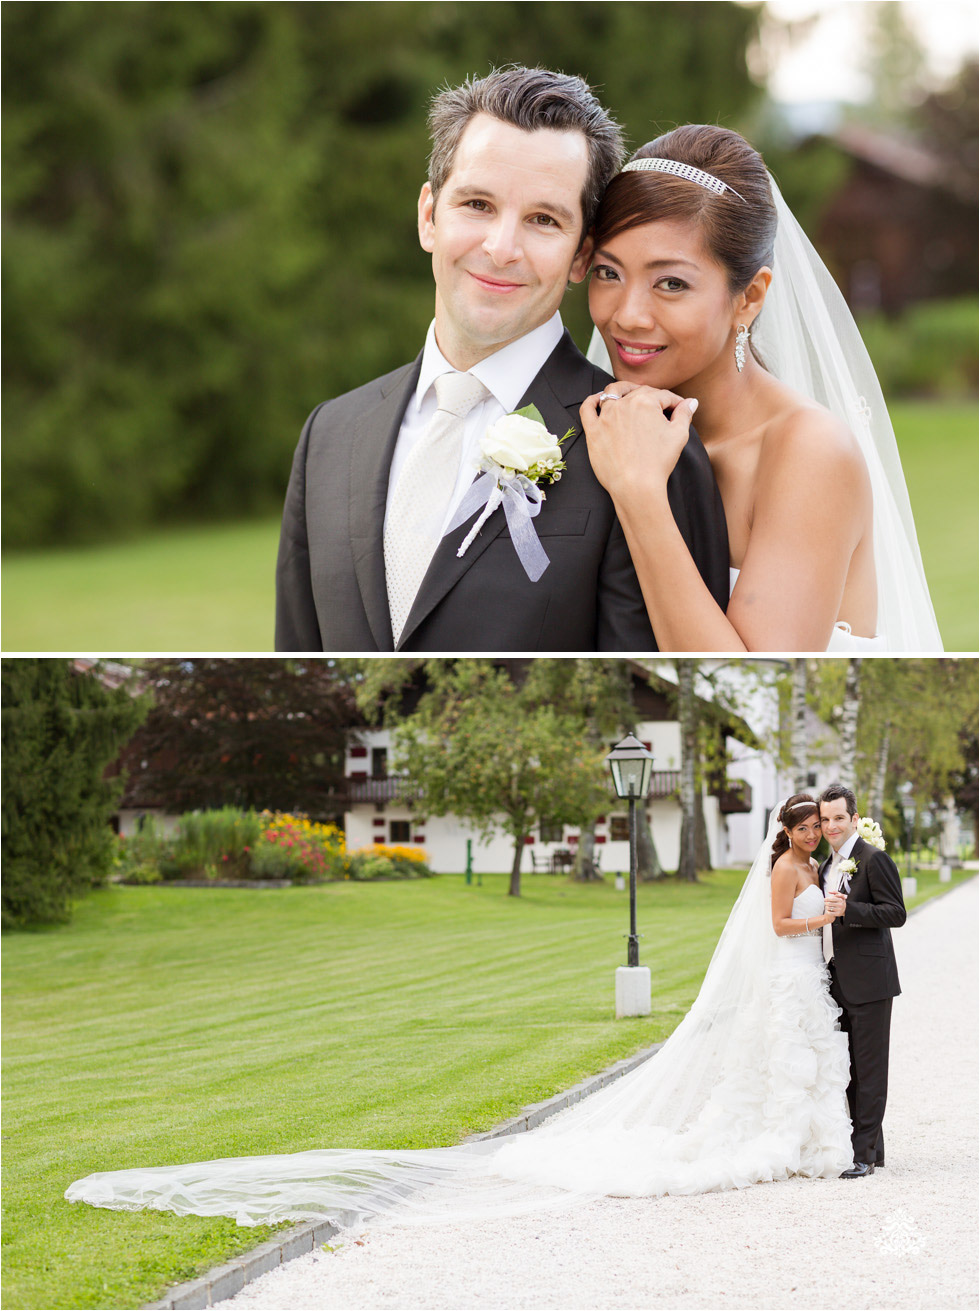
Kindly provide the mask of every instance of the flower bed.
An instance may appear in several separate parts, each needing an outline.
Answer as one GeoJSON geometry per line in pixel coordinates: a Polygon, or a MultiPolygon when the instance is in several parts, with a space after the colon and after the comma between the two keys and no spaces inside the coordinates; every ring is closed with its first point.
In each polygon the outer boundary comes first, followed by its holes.
{"type": "Polygon", "coordinates": [[[304,815],[265,811],[243,811],[231,807],[182,815],[173,834],[166,835],[151,821],[130,838],[118,837],[116,864],[116,881],[134,884],[165,883],[238,885],[257,882],[282,885],[343,880],[367,881],[428,877],[432,874],[424,851],[411,847],[378,845],[348,854],[343,833],[336,825],[316,822],[304,815]]]}

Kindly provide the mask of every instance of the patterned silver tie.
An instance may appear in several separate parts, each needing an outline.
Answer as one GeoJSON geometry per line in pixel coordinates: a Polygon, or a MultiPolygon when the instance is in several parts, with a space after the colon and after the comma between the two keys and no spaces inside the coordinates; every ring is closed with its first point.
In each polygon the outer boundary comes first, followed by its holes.
{"type": "Polygon", "coordinates": [[[472,374],[455,372],[437,377],[435,384],[438,407],[435,415],[408,455],[397,480],[387,515],[384,536],[384,553],[388,598],[394,642],[396,647],[411,608],[439,541],[445,516],[458,477],[465,416],[490,393],[472,374]]]}
{"type": "MultiPolygon", "coordinates": [[[[840,877],[836,872],[842,859],[838,852],[834,851],[831,858],[831,866],[825,878],[825,888],[826,892],[839,890],[841,881],[840,877]]],[[[822,926],[823,953],[825,961],[828,965],[834,955],[832,924],[822,926]]]]}

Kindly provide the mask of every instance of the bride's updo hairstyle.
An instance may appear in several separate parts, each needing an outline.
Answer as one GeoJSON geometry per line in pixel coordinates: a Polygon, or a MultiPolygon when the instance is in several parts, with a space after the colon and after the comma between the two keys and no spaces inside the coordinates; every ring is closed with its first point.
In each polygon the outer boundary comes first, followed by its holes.
{"type": "Polygon", "coordinates": [[[612,179],[599,206],[594,229],[596,247],[600,247],[626,230],[660,220],[678,220],[697,225],[712,256],[725,268],[733,296],[744,290],[761,267],[772,267],[777,218],[763,157],[736,132],[712,125],[687,125],[677,128],[640,147],[632,159],[663,158],[690,165],[720,180],[729,187],[719,195],[696,182],[668,173],[641,170],[622,172],[612,179]]]}
{"type": "Polygon", "coordinates": [[[802,792],[789,798],[779,812],[777,818],[785,827],[779,830],[772,847],[772,857],[773,863],[790,848],[790,842],[786,829],[791,829],[812,815],[819,815],[819,809],[814,797],[802,792]]]}

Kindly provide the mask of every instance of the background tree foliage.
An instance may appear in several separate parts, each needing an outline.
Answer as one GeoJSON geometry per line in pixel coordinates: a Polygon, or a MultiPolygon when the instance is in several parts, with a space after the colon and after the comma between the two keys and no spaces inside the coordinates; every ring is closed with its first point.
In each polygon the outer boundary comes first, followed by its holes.
{"type": "Polygon", "coordinates": [[[79,673],[65,659],[5,659],[2,663],[2,824],[3,846],[2,923],[4,930],[67,920],[74,899],[105,881],[111,867],[113,836],[109,823],[123,780],[108,781],[102,776],[148,710],[147,703],[124,688],[108,688],[95,673],[79,673]]]}
{"type": "MultiPolygon", "coordinates": [[[[545,65],[586,76],[624,124],[634,145],[681,121],[719,122],[736,127],[759,93],[746,73],[744,52],[758,25],[758,7],[707,2],[677,5],[409,0],[403,3],[102,2],[5,4],[2,10],[4,228],[5,542],[16,547],[120,535],[152,521],[240,516],[279,507],[300,425],[315,404],[414,356],[432,312],[431,264],[416,242],[415,201],[425,175],[427,102],[439,86],[511,61],[545,65]]],[[[568,300],[568,324],[583,345],[590,329],[582,290],[568,300]]]]}
{"type": "Polygon", "coordinates": [[[515,841],[509,895],[520,896],[521,864],[526,837],[540,824],[589,825],[608,803],[609,788],[600,751],[586,742],[583,718],[549,702],[535,661],[519,685],[508,672],[482,660],[426,661],[427,688],[413,714],[398,725],[394,734],[394,764],[411,778],[418,790],[416,805],[421,815],[455,815],[471,824],[478,835],[487,840],[502,829],[515,841]]]}
{"type": "Polygon", "coordinates": [[[336,820],[336,790],[342,785],[347,735],[358,719],[352,696],[327,662],[280,659],[199,658],[183,660],[150,659],[142,663],[141,678],[154,703],[147,719],[123,755],[130,773],[125,802],[130,806],[153,805],[174,812],[230,806],[306,813],[315,820],[336,820]]]}

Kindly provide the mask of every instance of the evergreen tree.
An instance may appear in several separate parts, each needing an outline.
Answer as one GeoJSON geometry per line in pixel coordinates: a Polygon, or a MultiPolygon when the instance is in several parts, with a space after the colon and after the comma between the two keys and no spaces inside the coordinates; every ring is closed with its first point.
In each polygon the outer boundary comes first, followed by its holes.
{"type": "Polygon", "coordinates": [[[123,780],[106,780],[103,775],[148,710],[126,687],[109,688],[96,671],[78,672],[67,659],[5,659],[2,663],[2,820],[3,842],[2,918],[4,930],[67,920],[73,899],[105,881],[112,860],[112,834],[109,822],[123,780]]]}
{"type": "MultiPolygon", "coordinates": [[[[426,172],[428,99],[440,86],[512,61],[563,69],[590,79],[637,144],[679,121],[732,123],[757,96],[743,54],[759,23],[754,7],[707,2],[678,5],[513,2],[300,4],[267,0],[28,3],[2,6],[5,350],[4,540],[15,547],[109,537],[160,521],[271,512],[280,505],[301,423],[315,404],[408,361],[418,349],[434,307],[430,262],[418,246],[414,208],[426,172]]],[[[568,324],[583,345],[591,330],[583,290],[568,298],[568,324]]]]}

